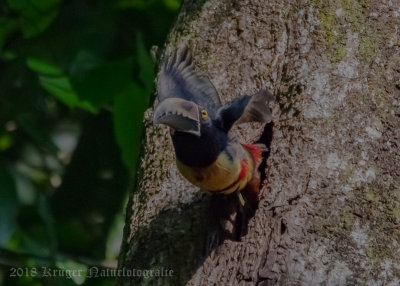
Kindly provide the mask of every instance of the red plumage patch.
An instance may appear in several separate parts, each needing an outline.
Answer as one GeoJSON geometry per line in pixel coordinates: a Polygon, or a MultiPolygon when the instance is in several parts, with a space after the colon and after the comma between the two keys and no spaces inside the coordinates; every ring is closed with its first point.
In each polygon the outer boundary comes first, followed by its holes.
{"type": "Polygon", "coordinates": [[[247,166],[247,161],[243,160],[241,163],[241,170],[239,176],[239,180],[244,180],[246,178],[248,165],[247,166]]]}
{"type": "Polygon", "coordinates": [[[251,154],[252,158],[254,161],[256,166],[257,166],[261,163],[262,159],[262,148],[259,146],[251,144],[242,144],[243,147],[251,154]]]}

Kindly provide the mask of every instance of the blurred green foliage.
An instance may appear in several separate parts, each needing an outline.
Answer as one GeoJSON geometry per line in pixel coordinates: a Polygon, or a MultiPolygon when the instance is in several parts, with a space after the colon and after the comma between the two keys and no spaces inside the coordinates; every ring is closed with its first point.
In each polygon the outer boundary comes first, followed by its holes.
{"type": "Polygon", "coordinates": [[[143,113],[151,102],[154,87],[155,65],[149,52],[153,45],[162,46],[180,5],[180,0],[0,0],[0,285],[112,285],[115,278],[55,277],[40,277],[42,268],[87,270],[90,266],[115,267],[122,233],[124,205],[126,201],[128,185],[133,183],[143,135],[143,113]],[[11,267],[22,267],[13,278],[11,267]],[[34,276],[31,269],[35,269],[39,272],[34,276]]]}

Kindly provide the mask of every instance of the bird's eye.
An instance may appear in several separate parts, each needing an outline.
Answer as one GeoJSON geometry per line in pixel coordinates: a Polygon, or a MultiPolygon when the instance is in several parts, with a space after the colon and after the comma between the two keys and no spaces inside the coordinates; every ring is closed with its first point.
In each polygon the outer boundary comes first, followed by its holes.
{"type": "Polygon", "coordinates": [[[208,116],[208,114],[206,110],[202,110],[201,112],[202,116],[202,118],[207,118],[208,116]]]}

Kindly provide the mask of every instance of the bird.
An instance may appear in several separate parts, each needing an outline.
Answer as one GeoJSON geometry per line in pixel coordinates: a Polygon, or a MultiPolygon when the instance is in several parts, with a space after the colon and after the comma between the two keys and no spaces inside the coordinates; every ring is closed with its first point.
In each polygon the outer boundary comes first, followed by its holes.
{"type": "Polygon", "coordinates": [[[253,95],[244,95],[222,105],[219,94],[209,78],[194,66],[192,55],[188,48],[175,48],[172,52],[165,54],[161,62],[156,82],[158,101],[159,102],[154,111],[153,120],[154,124],[163,124],[169,126],[176,157],[176,165],[182,175],[192,184],[199,187],[201,191],[210,194],[219,194],[228,195],[235,194],[241,206],[253,206],[257,204],[260,187],[260,174],[258,168],[262,160],[262,153],[266,147],[262,144],[241,144],[231,130],[234,125],[249,122],[259,122],[268,123],[272,121],[272,117],[269,103],[274,101],[274,96],[266,89],[262,89],[253,95]]]}

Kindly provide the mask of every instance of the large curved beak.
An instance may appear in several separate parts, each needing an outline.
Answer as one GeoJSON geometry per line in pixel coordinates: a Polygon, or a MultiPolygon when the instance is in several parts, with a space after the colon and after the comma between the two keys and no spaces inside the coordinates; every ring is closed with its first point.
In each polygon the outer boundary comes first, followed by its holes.
{"type": "Polygon", "coordinates": [[[200,128],[199,109],[196,103],[179,98],[167,98],[160,103],[157,107],[154,114],[153,119],[154,124],[164,124],[169,126],[177,131],[186,132],[200,137],[201,133],[200,128]]]}

